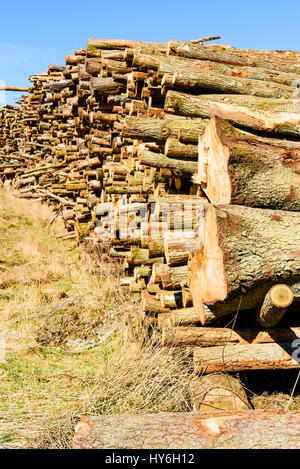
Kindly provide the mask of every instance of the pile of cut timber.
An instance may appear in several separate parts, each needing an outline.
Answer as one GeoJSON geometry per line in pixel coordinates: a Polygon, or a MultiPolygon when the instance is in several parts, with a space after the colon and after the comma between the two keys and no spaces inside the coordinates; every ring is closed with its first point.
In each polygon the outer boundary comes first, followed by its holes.
{"type": "MultiPolygon", "coordinates": [[[[67,56],[65,66],[50,65],[47,72],[29,77],[32,84],[17,106],[4,106],[0,111],[0,179],[18,189],[20,196],[47,200],[64,217],[66,230],[60,237],[91,240],[102,245],[112,258],[118,260],[124,267],[123,285],[140,304],[140,314],[144,321],[162,330],[162,346],[191,346],[194,351],[195,372],[202,374],[263,368],[298,368],[292,341],[300,337],[298,312],[300,292],[300,107],[297,85],[299,81],[300,54],[292,51],[243,50],[202,40],[185,42],[172,40],[167,43],[90,39],[87,47],[67,56]]],[[[224,395],[240,384],[232,381],[228,389],[217,374],[210,386],[221,389],[224,395]]],[[[240,406],[246,405],[240,389],[231,395],[239,395],[240,406]]],[[[198,395],[196,408],[203,405],[203,400],[198,395]]]]}

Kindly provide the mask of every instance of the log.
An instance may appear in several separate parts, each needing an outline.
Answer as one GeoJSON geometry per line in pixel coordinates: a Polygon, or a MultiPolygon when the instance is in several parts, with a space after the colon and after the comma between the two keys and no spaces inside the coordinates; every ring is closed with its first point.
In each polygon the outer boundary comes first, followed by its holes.
{"type": "Polygon", "coordinates": [[[188,240],[171,240],[166,238],[164,241],[164,250],[166,261],[169,266],[181,265],[187,264],[190,256],[191,256],[194,249],[199,248],[199,244],[198,240],[194,239],[188,240]]]}
{"type": "Polygon", "coordinates": [[[184,308],[172,311],[170,317],[170,323],[173,327],[178,326],[182,326],[199,325],[200,321],[198,317],[195,312],[194,308],[190,307],[191,308],[184,308]]]}
{"type": "Polygon", "coordinates": [[[139,151],[139,159],[141,164],[144,165],[157,168],[166,168],[179,173],[180,174],[193,174],[197,169],[197,163],[195,162],[188,161],[169,158],[162,154],[152,152],[142,147],[139,151]]]}
{"type": "Polygon", "coordinates": [[[177,138],[178,133],[180,129],[194,129],[196,132],[196,139],[194,139],[193,143],[198,143],[199,132],[205,131],[204,130],[207,120],[203,119],[153,119],[138,117],[126,117],[122,130],[122,134],[124,138],[131,138],[149,142],[150,141],[154,141],[158,143],[165,143],[168,137],[173,137],[177,138]]]}
{"type": "Polygon", "coordinates": [[[299,359],[297,349],[291,342],[283,342],[279,343],[245,344],[230,346],[221,346],[200,348],[194,347],[194,369],[196,373],[203,374],[207,374],[217,372],[236,372],[248,370],[266,369],[291,369],[300,368],[299,359]]]}
{"type": "Polygon", "coordinates": [[[192,59],[201,60],[207,60],[234,65],[250,67],[261,67],[270,70],[278,70],[289,73],[295,73],[300,67],[299,58],[294,55],[293,60],[289,60],[275,51],[257,51],[253,50],[249,51],[241,49],[225,49],[222,47],[218,48],[218,47],[211,48],[195,44],[183,45],[176,42],[169,41],[167,51],[167,55],[176,55],[192,59]]]}
{"type": "Polygon", "coordinates": [[[0,91],[7,91],[24,92],[30,92],[30,88],[28,87],[21,87],[5,86],[0,86],[0,91]]]}
{"type": "Polygon", "coordinates": [[[210,90],[230,94],[240,94],[264,97],[267,98],[293,98],[295,94],[295,89],[294,87],[272,82],[266,82],[259,80],[229,76],[218,73],[211,73],[211,71],[202,70],[197,72],[195,75],[176,73],[173,75],[172,84],[174,89],[198,92],[200,95],[201,90],[210,90]]]}
{"type": "Polygon", "coordinates": [[[258,316],[258,321],[261,326],[266,327],[275,327],[282,318],[293,301],[294,297],[293,290],[289,286],[282,284],[277,284],[272,287],[266,295],[258,316]]]}
{"type": "Polygon", "coordinates": [[[118,82],[115,82],[113,78],[108,77],[106,78],[101,77],[99,78],[95,78],[91,79],[90,84],[90,90],[93,97],[95,93],[96,94],[107,95],[111,95],[115,94],[116,95],[125,90],[124,85],[118,82]]]}
{"type": "Polygon", "coordinates": [[[196,313],[203,324],[207,324],[208,310],[216,318],[235,312],[260,308],[265,296],[270,288],[277,283],[295,284],[299,282],[300,272],[299,252],[300,238],[300,214],[295,212],[258,209],[244,206],[221,206],[217,208],[209,205],[203,207],[205,213],[199,234],[203,247],[194,251],[194,255],[190,267],[190,288],[196,313]]]}
{"type": "MultiPolygon", "coordinates": [[[[178,73],[183,78],[192,78],[192,81],[197,78],[199,71],[200,75],[204,71],[210,72],[211,76],[215,74],[230,77],[238,77],[242,79],[247,79],[265,82],[270,86],[274,83],[277,83],[293,87],[297,84],[297,80],[298,76],[296,72],[292,73],[289,73],[276,70],[270,70],[261,67],[239,66],[206,60],[194,60],[192,61],[174,56],[171,57],[178,60],[181,59],[179,63],[186,66],[184,67],[180,67],[176,70],[172,67],[160,67],[160,71],[164,70],[168,77],[165,81],[167,81],[166,87],[170,86],[174,88],[174,84],[172,81],[174,73],[178,73]]],[[[189,83],[187,79],[184,84],[187,90],[189,89],[189,83]]]]}
{"type": "Polygon", "coordinates": [[[283,140],[271,141],[267,139],[257,138],[253,135],[241,132],[230,125],[227,121],[214,117],[207,126],[204,133],[199,139],[198,174],[192,179],[201,185],[210,201],[215,205],[233,204],[257,207],[299,211],[300,207],[300,149],[295,141],[295,148],[291,147],[291,143],[283,140]]]}
{"type": "Polygon", "coordinates": [[[182,159],[186,158],[189,159],[194,159],[198,157],[198,150],[197,146],[193,145],[188,145],[180,143],[177,138],[171,137],[169,137],[166,142],[165,147],[165,156],[170,157],[182,159]]]}
{"type": "Polygon", "coordinates": [[[156,51],[160,53],[166,52],[167,48],[167,43],[154,42],[134,41],[130,40],[108,39],[89,39],[88,42],[88,47],[87,45],[88,50],[98,49],[103,50],[123,50],[128,49],[145,50],[149,50],[149,53],[156,51]]]}
{"type": "Polygon", "coordinates": [[[76,427],[73,442],[73,449],[191,449],[271,449],[300,449],[300,411],[245,410],[236,412],[166,413],[127,415],[129,414],[88,417],[83,417],[76,427]]]}
{"type": "Polygon", "coordinates": [[[182,295],[181,291],[167,291],[161,290],[159,294],[160,296],[160,300],[162,307],[167,308],[180,308],[182,305],[182,295]]]}
{"type": "Polygon", "coordinates": [[[287,99],[264,98],[253,96],[231,95],[210,95],[194,96],[170,90],[167,93],[164,107],[165,111],[170,113],[188,117],[194,117],[209,118],[217,116],[227,120],[234,124],[254,130],[269,132],[274,132],[281,135],[299,138],[300,132],[300,99],[287,100],[287,99]]]}
{"type": "MultiPolygon", "coordinates": [[[[262,330],[258,329],[240,329],[233,330],[228,328],[212,327],[200,327],[178,326],[176,327],[167,327],[162,330],[162,346],[168,347],[179,346],[198,346],[200,347],[225,346],[240,344],[258,344],[284,342],[291,342],[295,339],[300,338],[300,327],[290,328],[279,328],[262,330]]],[[[171,316],[174,317],[174,311],[172,311],[171,316]]]]}
{"type": "Polygon", "coordinates": [[[191,401],[193,405],[193,411],[196,412],[233,411],[246,410],[251,408],[246,394],[241,382],[237,379],[227,374],[217,373],[198,377],[191,382],[190,389],[191,401]]]}
{"type": "Polygon", "coordinates": [[[147,297],[142,298],[141,305],[141,311],[146,314],[150,316],[156,316],[157,314],[164,313],[170,313],[170,309],[162,307],[160,301],[148,295],[147,297]]]}
{"type": "Polygon", "coordinates": [[[166,326],[170,326],[170,314],[169,312],[167,313],[159,313],[157,316],[157,326],[158,330],[160,330],[164,327],[166,326]]]}
{"type": "Polygon", "coordinates": [[[164,290],[175,290],[179,288],[183,285],[186,285],[188,277],[188,270],[187,265],[172,267],[164,265],[161,272],[161,282],[164,290]]]}

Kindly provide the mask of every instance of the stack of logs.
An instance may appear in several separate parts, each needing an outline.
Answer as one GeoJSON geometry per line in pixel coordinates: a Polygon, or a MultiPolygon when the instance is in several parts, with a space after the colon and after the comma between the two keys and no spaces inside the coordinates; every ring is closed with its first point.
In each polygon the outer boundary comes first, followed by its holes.
{"type": "Polygon", "coordinates": [[[292,51],[242,50],[219,44],[205,44],[211,38],[186,42],[151,43],[116,40],[89,40],[87,49],[66,57],[66,66],[50,65],[47,73],[31,76],[29,93],[20,100],[20,106],[4,106],[0,111],[0,179],[18,188],[20,196],[48,200],[64,218],[66,230],[60,237],[92,240],[103,245],[111,257],[122,262],[125,274],[121,282],[140,303],[140,316],[162,331],[162,345],[193,347],[195,372],[204,375],[195,390],[196,408],[224,408],[224,399],[229,407],[248,408],[247,399],[239,382],[231,376],[219,373],[252,369],[299,368],[294,339],[300,338],[296,313],[299,307],[300,289],[300,103],[298,96],[300,54],[292,51]],[[214,390],[212,394],[202,391],[208,387],[214,390]]]}

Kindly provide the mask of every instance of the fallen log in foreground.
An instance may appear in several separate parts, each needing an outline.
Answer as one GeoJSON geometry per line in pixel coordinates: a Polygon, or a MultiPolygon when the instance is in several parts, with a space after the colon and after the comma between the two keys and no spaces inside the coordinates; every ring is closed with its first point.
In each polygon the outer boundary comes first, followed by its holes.
{"type": "Polygon", "coordinates": [[[132,415],[114,415],[94,417],[84,417],[76,427],[73,442],[73,449],[251,449],[300,449],[300,411],[288,411],[245,410],[236,412],[171,413],[167,413],[132,415]]]}

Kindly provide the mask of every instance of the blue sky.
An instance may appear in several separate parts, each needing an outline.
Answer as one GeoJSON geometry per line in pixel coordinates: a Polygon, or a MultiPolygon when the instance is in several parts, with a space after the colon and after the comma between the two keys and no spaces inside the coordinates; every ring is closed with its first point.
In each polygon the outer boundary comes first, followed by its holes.
{"type": "MultiPolygon", "coordinates": [[[[0,79],[10,86],[28,86],[27,77],[31,74],[46,71],[48,64],[64,64],[65,55],[72,54],[76,48],[86,48],[87,38],[106,38],[131,39],[149,41],[165,41],[169,39],[188,40],[219,33],[222,37],[220,42],[243,48],[276,49],[287,49],[300,50],[300,1],[254,0],[250,1],[222,0],[205,1],[151,0],[146,2],[125,0],[85,0],[53,0],[49,2],[32,0],[24,1],[16,0],[11,4],[3,1],[1,5],[0,40],[0,79]]],[[[19,95],[6,93],[9,102],[19,95]]],[[[4,98],[0,93],[0,105],[4,98]]]]}

